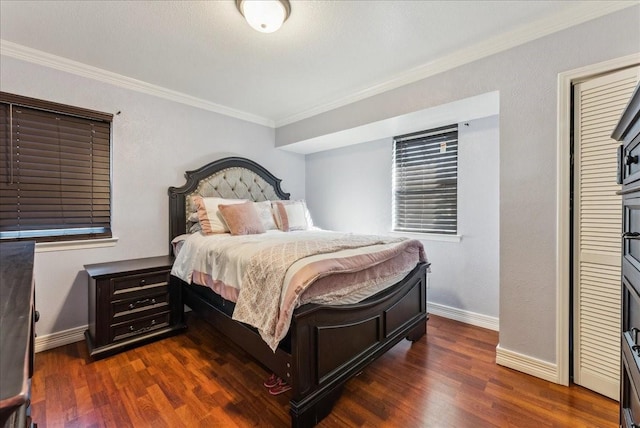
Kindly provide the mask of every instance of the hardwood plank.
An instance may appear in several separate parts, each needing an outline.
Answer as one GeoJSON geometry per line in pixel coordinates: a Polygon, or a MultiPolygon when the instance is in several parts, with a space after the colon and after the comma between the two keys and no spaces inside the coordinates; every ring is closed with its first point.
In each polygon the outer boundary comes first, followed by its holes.
{"type": "MultiPolygon", "coordinates": [[[[210,427],[289,426],[288,393],[277,396],[270,396],[261,383],[270,374],[251,358],[202,320],[190,316],[186,333],[149,344],[97,361],[90,361],[84,341],[37,354],[33,386],[33,417],[39,427],[210,427]]],[[[346,384],[344,392],[331,414],[318,427],[435,427],[458,426],[498,427],[618,427],[618,403],[576,385],[564,387],[499,366],[495,364],[495,349],[498,339],[498,333],[432,315],[428,325],[428,335],[415,343],[401,342],[346,384]]]]}

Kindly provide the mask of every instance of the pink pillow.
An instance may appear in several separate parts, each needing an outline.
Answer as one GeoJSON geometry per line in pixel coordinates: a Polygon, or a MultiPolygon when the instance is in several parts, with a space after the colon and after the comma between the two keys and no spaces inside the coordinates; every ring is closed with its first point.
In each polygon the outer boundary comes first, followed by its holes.
{"type": "Polygon", "coordinates": [[[243,235],[264,233],[265,231],[264,227],[252,202],[246,202],[246,203],[227,205],[219,204],[218,208],[222,216],[232,235],[243,235]]]}

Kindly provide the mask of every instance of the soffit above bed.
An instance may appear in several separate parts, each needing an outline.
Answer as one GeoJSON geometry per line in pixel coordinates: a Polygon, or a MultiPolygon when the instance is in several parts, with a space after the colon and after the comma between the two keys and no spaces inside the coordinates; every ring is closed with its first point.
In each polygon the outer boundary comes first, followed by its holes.
{"type": "Polygon", "coordinates": [[[426,129],[449,125],[497,115],[499,114],[499,91],[491,92],[406,114],[319,136],[288,144],[277,146],[283,150],[298,153],[309,154],[387,138],[391,140],[394,136],[416,132],[426,129]]]}

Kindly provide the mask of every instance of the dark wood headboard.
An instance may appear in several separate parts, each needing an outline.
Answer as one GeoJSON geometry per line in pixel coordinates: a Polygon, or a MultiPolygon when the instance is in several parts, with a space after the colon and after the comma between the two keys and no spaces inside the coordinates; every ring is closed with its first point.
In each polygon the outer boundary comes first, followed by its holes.
{"type": "Polygon", "coordinates": [[[255,162],[245,158],[237,157],[226,157],[212,162],[196,170],[185,172],[186,184],[180,187],[170,187],[168,191],[169,195],[169,240],[186,232],[188,227],[188,213],[193,211],[191,204],[191,196],[198,195],[209,197],[215,196],[225,198],[247,199],[256,201],[289,199],[290,194],[283,191],[280,186],[281,179],[276,177],[263,167],[255,162]]]}

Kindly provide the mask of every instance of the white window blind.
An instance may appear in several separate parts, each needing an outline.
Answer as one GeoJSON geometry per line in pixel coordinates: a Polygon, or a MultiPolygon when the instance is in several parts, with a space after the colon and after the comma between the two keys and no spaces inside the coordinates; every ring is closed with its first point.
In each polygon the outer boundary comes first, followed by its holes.
{"type": "Polygon", "coordinates": [[[458,129],[457,124],[395,137],[393,151],[393,230],[403,232],[457,234],[457,183],[458,129]]]}

